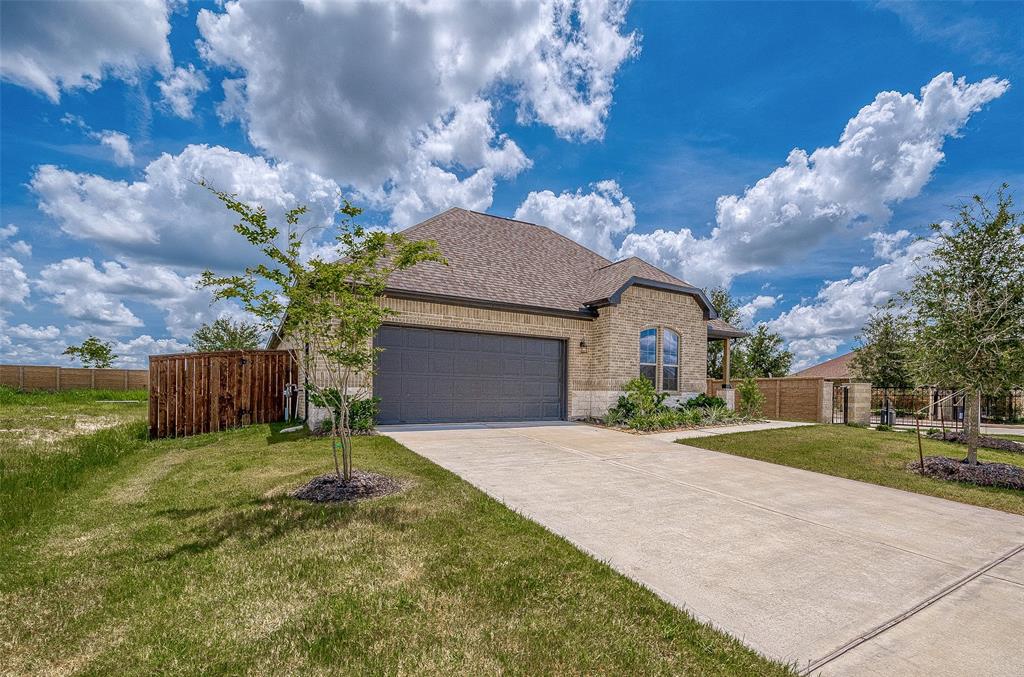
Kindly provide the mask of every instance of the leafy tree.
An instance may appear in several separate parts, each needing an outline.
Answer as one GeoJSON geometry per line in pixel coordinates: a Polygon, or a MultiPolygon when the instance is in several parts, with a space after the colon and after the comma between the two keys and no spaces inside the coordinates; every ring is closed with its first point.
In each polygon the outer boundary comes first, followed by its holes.
{"type": "Polygon", "coordinates": [[[907,388],[912,386],[914,381],[909,360],[911,343],[910,338],[910,328],[905,318],[890,311],[883,311],[872,315],[864,326],[858,339],[860,346],[856,349],[850,365],[852,375],[859,380],[867,381],[879,388],[907,388]]]}
{"type": "MultiPolygon", "coordinates": [[[[734,326],[740,326],[738,307],[728,290],[719,286],[706,292],[720,319],[734,326]]],[[[713,340],[707,342],[707,374],[709,378],[723,379],[724,357],[724,342],[720,340],[713,340]]],[[[730,370],[732,375],[741,375],[744,371],[744,352],[742,347],[744,339],[730,339],[730,370]]]]}
{"type": "Polygon", "coordinates": [[[101,340],[91,335],[80,346],[72,345],[68,346],[62,353],[79,359],[85,368],[109,368],[114,360],[118,357],[112,350],[113,344],[101,340]]]}
{"type": "Polygon", "coordinates": [[[338,479],[351,480],[352,402],[366,399],[377,351],[372,345],[372,338],[383,321],[396,313],[379,302],[391,274],[425,261],[445,262],[433,241],[413,241],[398,233],[365,230],[353,221],[362,211],[344,199],[339,223],[332,225],[339,259],[329,262],[315,256],[307,260],[301,253],[303,236],[312,229],[298,232],[300,218],[308,211],[304,205],[286,211],[283,238],[280,228],[270,225],[263,206],[251,206],[201,181],[224,205],[241,219],[233,228],[262,252],[266,261],[246,268],[243,274],[219,276],[205,270],[199,285],[215,289],[214,299],[235,299],[259,320],[262,331],[274,332],[299,365],[313,403],[330,409],[332,451],[338,479]]]}
{"type": "Polygon", "coordinates": [[[931,228],[934,247],[921,271],[913,279],[913,286],[900,297],[908,307],[914,339],[911,354],[912,367],[920,382],[966,388],[965,428],[968,440],[967,463],[976,465],[980,418],[981,394],[1000,392],[1024,384],[1024,224],[1013,210],[1013,201],[1005,183],[998,191],[994,209],[979,195],[959,206],[957,217],[951,225],[933,224],[931,228]]]}
{"type": "Polygon", "coordinates": [[[778,333],[772,332],[768,329],[767,325],[762,323],[757,328],[753,335],[745,339],[743,366],[743,375],[750,377],[780,377],[788,374],[794,355],[783,347],[783,339],[778,333]]]}
{"type": "Polygon", "coordinates": [[[207,352],[229,350],[245,350],[260,348],[262,331],[259,324],[242,321],[234,322],[225,318],[220,318],[211,323],[204,324],[195,331],[191,340],[191,347],[198,352],[207,352]]]}

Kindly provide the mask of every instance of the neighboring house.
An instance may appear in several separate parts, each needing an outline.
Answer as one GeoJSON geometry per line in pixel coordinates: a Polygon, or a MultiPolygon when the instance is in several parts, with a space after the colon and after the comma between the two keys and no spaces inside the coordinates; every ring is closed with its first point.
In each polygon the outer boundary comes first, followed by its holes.
{"type": "Polygon", "coordinates": [[[381,350],[372,384],[373,395],[380,397],[380,423],[409,423],[577,419],[603,415],[616,400],[628,380],[643,375],[677,402],[706,391],[707,340],[726,340],[746,334],[720,320],[703,291],[635,257],[613,262],[546,227],[454,208],[403,231],[411,239],[435,239],[449,264],[423,263],[393,275],[382,302],[399,313],[379,330],[375,343],[381,350]]]}
{"type": "Polygon", "coordinates": [[[796,377],[817,378],[824,378],[831,381],[843,383],[851,381],[850,368],[850,364],[854,355],[853,351],[818,364],[800,371],[791,375],[796,377]]]}

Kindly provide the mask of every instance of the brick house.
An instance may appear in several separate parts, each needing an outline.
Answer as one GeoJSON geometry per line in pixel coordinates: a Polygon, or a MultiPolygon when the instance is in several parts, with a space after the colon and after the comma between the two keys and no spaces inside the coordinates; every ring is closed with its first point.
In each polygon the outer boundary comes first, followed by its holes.
{"type": "Polygon", "coordinates": [[[624,382],[643,374],[677,402],[706,391],[707,342],[746,335],[720,320],[703,291],[637,258],[611,261],[544,226],[454,208],[403,231],[411,239],[435,239],[449,266],[428,262],[393,275],[382,302],[399,313],[379,330],[375,343],[381,350],[371,392],[381,398],[380,423],[406,423],[576,419],[603,415],[620,394],[624,382]]]}

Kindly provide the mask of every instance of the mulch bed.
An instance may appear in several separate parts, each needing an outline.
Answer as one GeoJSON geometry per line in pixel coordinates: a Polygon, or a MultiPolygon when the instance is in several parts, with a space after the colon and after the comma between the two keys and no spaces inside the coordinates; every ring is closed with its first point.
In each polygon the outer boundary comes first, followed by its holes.
{"type": "Polygon", "coordinates": [[[333,473],[319,476],[314,478],[290,494],[295,498],[315,502],[349,502],[370,499],[397,493],[403,489],[403,485],[396,479],[376,473],[353,469],[349,482],[342,481],[333,473]]]}
{"type": "MultiPolygon", "coordinates": [[[[978,445],[987,448],[1011,452],[1024,453],[1024,445],[1012,440],[987,436],[979,436],[978,445]]],[[[966,445],[967,441],[967,437],[965,433],[961,432],[947,431],[944,436],[942,432],[930,433],[928,437],[938,440],[942,440],[966,445]]]]}
{"type": "Polygon", "coordinates": [[[733,426],[768,422],[768,419],[744,419],[740,420],[726,421],[720,423],[701,425],[690,425],[648,430],[639,430],[621,426],[611,426],[604,423],[601,419],[593,418],[583,419],[577,422],[597,427],[604,428],[636,435],[647,435],[670,432],[680,432],[709,429],[733,426]]]}
{"type": "MultiPolygon", "coordinates": [[[[981,486],[990,486],[1024,490],[1024,467],[1000,463],[979,463],[973,466],[952,458],[937,456],[926,456],[924,460],[924,475],[943,480],[965,482],[981,486]]],[[[907,465],[908,470],[920,473],[922,468],[917,460],[907,465]]]]}

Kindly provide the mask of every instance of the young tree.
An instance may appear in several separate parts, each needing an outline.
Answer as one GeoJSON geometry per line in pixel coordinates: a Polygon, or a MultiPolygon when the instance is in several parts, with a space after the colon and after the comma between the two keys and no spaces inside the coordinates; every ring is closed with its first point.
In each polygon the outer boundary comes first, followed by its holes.
{"type": "Polygon", "coordinates": [[[908,306],[914,339],[911,359],[912,367],[920,382],[962,387],[966,389],[965,429],[968,437],[967,463],[976,465],[980,418],[981,393],[998,392],[1024,384],[1024,228],[1005,184],[998,191],[994,209],[980,195],[959,206],[957,217],[951,225],[935,224],[931,225],[934,248],[902,300],[908,306]]]}
{"type": "Polygon", "coordinates": [[[905,318],[890,311],[884,311],[873,314],[863,328],[858,338],[860,346],[856,349],[850,365],[852,375],[877,387],[884,388],[907,388],[912,386],[914,381],[909,362],[910,344],[910,328],[905,318]]]}
{"type": "Polygon", "coordinates": [[[793,354],[784,348],[782,336],[770,331],[766,324],[761,323],[757,328],[753,335],[745,340],[744,353],[744,375],[752,377],[779,377],[788,375],[793,358],[793,354]]]}
{"type": "MultiPolygon", "coordinates": [[[[740,326],[738,308],[727,289],[719,287],[706,292],[720,319],[734,326],[740,326]]],[[[720,340],[707,341],[707,377],[717,379],[723,378],[724,342],[720,340]]],[[[732,339],[730,347],[730,370],[733,375],[741,375],[745,372],[744,367],[744,352],[742,346],[744,339],[732,339]]]]}
{"type": "Polygon", "coordinates": [[[70,345],[62,353],[79,359],[85,368],[109,368],[114,360],[118,357],[112,350],[113,343],[102,341],[96,337],[90,335],[80,346],[70,345]]]}
{"type": "Polygon", "coordinates": [[[278,227],[270,225],[263,206],[251,206],[201,181],[224,205],[241,219],[233,228],[262,252],[266,261],[245,269],[244,274],[220,276],[205,270],[199,285],[215,289],[214,299],[235,299],[260,321],[262,330],[274,332],[299,366],[314,404],[330,408],[332,451],[338,480],[351,480],[351,403],[366,394],[377,352],[372,345],[373,336],[384,320],[396,313],[379,302],[391,274],[425,261],[445,262],[433,241],[413,241],[398,233],[365,230],[353,221],[362,211],[343,199],[340,222],[335,225],[338,260],[329,262],[315,256],[307,260],[301,254],[303,236],[312,229],[297,232],[300,219],[307,207],[297,206],[286,213],[282,247],[277,245],[283,234],[278,227]]]}
{"type": "Polygon", "coordinates": [[[211,323],[204,324],[195,331],[190,342],[193,349],[198,352],[208,352],[228,350],[247,350],[260,348],[262,330],[258,324],[244,321],[233,322],[225,318],[220,318],[211,323]]]}

